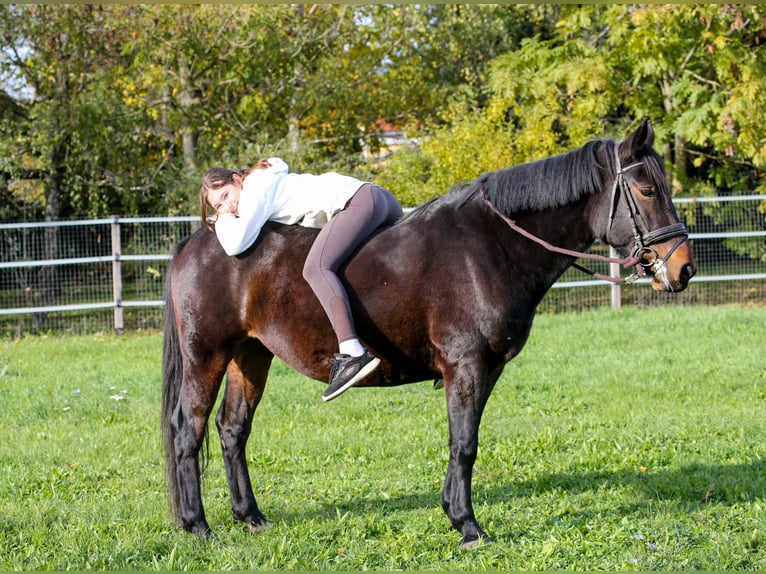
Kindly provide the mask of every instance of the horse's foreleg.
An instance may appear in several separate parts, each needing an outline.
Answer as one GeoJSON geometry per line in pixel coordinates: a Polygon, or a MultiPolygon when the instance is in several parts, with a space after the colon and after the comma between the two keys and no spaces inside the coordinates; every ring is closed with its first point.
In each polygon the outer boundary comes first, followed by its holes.
{"type": "Polygon", "coordinates": [[[476,520],[471,497],[471,488],[473,468],[478,452],[478,432],[482,414],[492,388],[499,375],[487,377],[483,365],[471,364],[464,358],[460,366],[456,366],[452,372],[446,371],[444,375],[449,424],[449,461],[442,501],[442,505],[454,528],[463,534],[461,546],[468,548],[490,540],[476,520]]]}
{"type": "Polygon", "coordinates": [[[247,441],[251,431],[254,412],[262,396],[273,355],[258,342],[249,339],[241,344],[228,368],[225,394],[216,418],[216,422],[220,436],[231,499],[232,510],[235,520],[245,522],[254,533],[269,525],[268,521],[258,508],[249,476],[245,451],[247,441]]]}
{"type": "Polygon", "coordinates": [[[207,536],[211,533],[205,517],[201,494],[201,476],[199,460],[199,454],[206,436],[207,422],[221,384],[225,361],[222,357],[213,364],[186,366],[178,403],[171,418],[171,430],[173,434],[179,495],[178,522],[183,529],[196,535],[207,536]]]}

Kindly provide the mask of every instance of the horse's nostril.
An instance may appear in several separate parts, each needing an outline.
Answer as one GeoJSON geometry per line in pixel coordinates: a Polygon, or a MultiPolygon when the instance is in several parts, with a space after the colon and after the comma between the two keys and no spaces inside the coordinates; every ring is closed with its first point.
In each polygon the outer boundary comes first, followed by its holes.
{"type": "Polygon", "coordinates": [[[684,266],[681,273],[681,277],[684,283],[688,282],[696,273],[696,268],[697,267],[690,263],[684,266]]]}

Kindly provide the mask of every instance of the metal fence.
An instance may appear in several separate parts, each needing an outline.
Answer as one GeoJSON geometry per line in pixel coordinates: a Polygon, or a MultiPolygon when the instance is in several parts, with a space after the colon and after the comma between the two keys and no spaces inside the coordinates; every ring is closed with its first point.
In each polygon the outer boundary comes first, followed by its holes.
{"type": "Polygon", "coordinates": [[[159,328],[162,318],[162,293],[164,276],[173,246],[200,226],[196,217],[113,218],[96,220],[0,224],[0,336],[18,336],[25,333],[56,332],[86,333],[159,328]]]}
{"type": "MultiPolygon", "coordinates": [[[[91,333],[160,328],[162,320],[162,292],[166,268],[174,245],[200,225],[197,217],[159,217],[115,218],[97,220],[0,224],[0,337],[16,337],[28,333],[91,333]]],[[[558,312],[610,305],[766,304],[766,195],[674,200],[679,214],[688,226],[699,271],[688,289],[680,294],[658,293],[651,289],[646,279],[629,286],[616,287],[601,281],[593,280],[573,269],[568,270],[554,286],[538,308],[538,312],[558,312]]],[[[601,273],[610,274],[609,264],[598,265],[588,260],[587,265],[601,273]]],[[[596,243],[591,251],[607,254],[607,246],[596,243]]]]}

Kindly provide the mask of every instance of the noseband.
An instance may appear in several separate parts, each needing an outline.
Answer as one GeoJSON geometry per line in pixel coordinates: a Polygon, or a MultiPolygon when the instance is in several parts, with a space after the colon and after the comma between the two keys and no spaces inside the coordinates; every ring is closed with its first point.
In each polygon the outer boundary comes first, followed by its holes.
{"type": "Polygon", "coordinates": [[[518,226],[515,221],[498,211],[488,198],[483,182],[480,186],[485,203],[515,231],[544,247],[546,250],[575,257],[619,264],[627,268],[635,266],[638,271],[625,278],[617,278],[601,274],[574,263],[574,267],[599,279],[615,283],[631,283],[649,271],[652,275],[656,275],[667,285],[667,280],[663,271],[667,261],[677,249],[688,237],[687,227],[681,222],[654,230],[648,230],[645,220],[641,215],[636,200],[630,190],[624,175],[635,168],[644,165],[643,161],[635,163],[623,168],[620,164],[616,145],[615,152],[617,169],[611,193],[609,218],[606,236],[607,242],[611,244],[609,237],[613,226],[620,197],[625,196],[635,244],[635,249],[630,257],[620,259],[556,247],[518,226]],[[653,246],[674,237],[679,238],[664,258],[660,258],[653,246]],[[642,226],[637,222],[640,218],[642,226]],[[644,262],[645,257],[651,258],[644,262]]]}

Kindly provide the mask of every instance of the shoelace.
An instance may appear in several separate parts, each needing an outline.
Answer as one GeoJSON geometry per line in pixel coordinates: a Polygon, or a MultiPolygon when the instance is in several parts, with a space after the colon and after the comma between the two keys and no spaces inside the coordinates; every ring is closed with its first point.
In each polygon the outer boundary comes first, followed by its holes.
{"type": "Polygon", "coordinates": [[[334,380],[336,373],[344,367],[348,361],[347,356],[346,355],[336,354],[332,360],[332,365],[330,375],[330,381],[334,380]]]}

